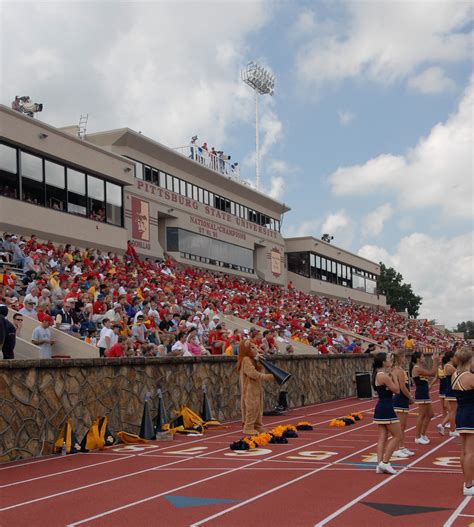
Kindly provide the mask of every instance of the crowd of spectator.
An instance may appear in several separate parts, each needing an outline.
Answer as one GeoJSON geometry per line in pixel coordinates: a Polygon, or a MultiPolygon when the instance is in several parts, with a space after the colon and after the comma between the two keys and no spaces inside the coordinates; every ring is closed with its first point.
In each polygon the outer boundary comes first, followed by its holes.
{"type": "Polygon", "coordinates": [[[384,348],[388,350],[404,347],[411,350],[415,347],[449,349],[456,340],[451,334],[429,325],[426,321],[409,319],[389,309],[359,304],[353,301],[309,295],[295,289],[291,283],[286,287],[178,264],[169,257],[164,260],[139,259],[131,244],[123,256],[97,249],[81,248],[39,241],[34,234],[27,238],[4,232],[0,242],[0,254],[5,262],[0,277],[0,300],[20,316],[27,316],[38,320],[39,328],[33,340],[41,349],[45,357],[50,356],[54,343],[46,331],[52,326],[99,348],[101,355],[113,357],[128,356],[170,356],[236,354],[239,340],[250,337],[266,354],[294,352],[295,342],[312,346],[315,353],[354,353],[384,348]],[[249,330],[229,330],[223,320],[225,314],[248,320],[252,326],[249,330]],[[9,269],[10,265],[24,269],[21,281],[9,269]]]}

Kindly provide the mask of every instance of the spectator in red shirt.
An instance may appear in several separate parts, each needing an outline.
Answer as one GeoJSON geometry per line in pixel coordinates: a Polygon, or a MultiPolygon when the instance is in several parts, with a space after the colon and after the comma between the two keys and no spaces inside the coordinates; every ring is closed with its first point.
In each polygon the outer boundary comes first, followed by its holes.
{"type": "Polygon", "coordinates": [[[223,334],[222,326],[219,324],[209,333],[208,342],[211,349],[211,355],[220,355],[223,353],[223,349],[225,342],[225,337],[223,334]]]}
{"type": "Polygon", "coordinates": [[[99,294],[98,298],[93,304],[93,316],[92,318],[94,322],[99,321],[101,322],[105,317],[105,314],[107,310],[107,307],[104,300],[104,295],[100,294],[99,294]]]}
{"type": "Polygon", "coordinates": [[[319,353],[324,354],[329,354],[330,352],[324,341],[324,339],[318,346],[317,348],[319,352],[319,353]]]}
{"type": "Polygon", "coordinates": [[[137,253],[130,240],[128,240],[127,243],[127,249],[125,255],[131,260],[136,262],[139,261],[139,258],[137,253]]]}
{"type": "Polygon", "coordinates": [[[128,339],[124,336],[123,335],[119,335],[118,337],[118,341],[114,344],[105,352],[105,356],[109,358],[117,357],[121,357],[125,356],[126,348],[125,350],[125,345],[128,339]]]}

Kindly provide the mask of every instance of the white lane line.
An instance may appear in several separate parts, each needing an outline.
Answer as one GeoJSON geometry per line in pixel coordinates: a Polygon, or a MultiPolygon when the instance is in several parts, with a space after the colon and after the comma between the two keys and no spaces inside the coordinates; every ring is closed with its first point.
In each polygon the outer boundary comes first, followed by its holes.
{"type": "MultiPolygon", "coordinates": [[[[251,498],[204,519],[192,524],[190,527],[197,527],[211,520],[221,516],[254,501],[301,480],[313,474],[334,466],[339,464],[346,459],[377,445],[377,442],[363,448],[356,452],[352,452],[346,456],[340,459],[320,467],[309,473],[294,479],[251,498]]],[[[372,422],[361,427],[355,428],[357,430],[373,424],[372,422]]],[[[316,441],[316,443],[323,442],[324,438],[320,440],[316,441]]],[[[414,426],[406,430],[408,431],[413,429],[416,427],[414,426]]],[[[433,418],[441,417],[439,415],[433,418]]],[[[407,466],[402,470],[406,470],[407,466]]],[[[306,445],[304,448],[311,445],[306,445]]],[[[266,459],[271,460],[271,457],[266,459]]],[[[325,439],[332,439],[330,437],[325,439]]]]}
{"type": "MultiPolygon", "coordinates": [[[[72,489],[30,500],[13,505],[2,508],[0,508],[0,512],[8,510],[51,498],[56,497],[73,492],[83,490],[98,485],[100,485],[128,477],[148,472],[154,470],[160,466],[153,468],[150,468],[104,480],[72,489]]],[[[162,465],[161,466],[167,466],[193,459],[202,457],[207,454],[211,454],[223,451],[228,449],[228,447],[194,456],[189,456],[180,460],[162,465]]],[[[181,446],[175,444],[162,449],[153,449],[153,452],[161,452],[173,448],[181,446]]],[[[289,416],[279,416],[282,418],[269,424],[275,424],[280,423],[289,419],[289,416]]],[[[187,446],[205,440],[204,438],[196,441],[186,442],[180,442],[183,446],[187,446]]],[[[220,436],[237,433],[235,431],[222,434],[220,436]]],[[[136,455],[146,456],[147,451],[136,455]]],[[[122,457],[119,459],[123,459],[123,455],[122,457]]]]}
{"type": "Polygon", "coordinates": [[[389,483],[415,465],[451,441],[454,438],[450,437],[415,460],[410,463],[405,467],[401,468],[398,472],[379,483],[338,509],[333,513],[318,523],[313,527],[321,527],[325,525],[360,501],[368,496],[383,486],[389,483]]]}
{"type": "MultiPolygon", "coordinates": [[[[256,461],[247,465],[241,466],[223,473],[219,475],[213,476],[213,478],[223,476],[228,473],[244,469],[262,462],[267,461],[291,452],[305,448],[314,444],[320,443],[330,439],[344,435],[353,431],[373,425],[373,422],[368,423],[368,424],[350,429],[332,436],[321,438],[317,440],[280,453],[270,457],[256,461]]],[[[116,512],[144,503],[175,491],[177,490],[175,489],[164,492],[125,505],[85,519],[75,523],[68,525],[68,527],[73,527],[80,524],[97,519],[116,512]]],[[[193,486],[201,482],[202,481],[196,481],[179,488],[179,490],[193,486]]],[[[363,451],[376,445],[377,443],[373,444],[360,450],[363,451]]],[[[344,459],[356,454],[352,453],[342,459],[344,459]]],[[[204,457],[206,454],[202,454],[200,457],[204,457]]],[[[330,466],[334,463],[331,463],[326,466],[330,466]]],[[[215,452],[209,452],[208,454],[212,454],[215,452]]],[[[409,430],[416,428],[412,427],[409,430]]]]}
{"type": "MultiPolygon", "coordinates": [[[[161,448],[157,445],[156,447],[150,448],[143,452],[131,454],[130,452],[125,452],[121,453],[110,451],[109,452],[95,453],[98,454],[119,455],[119,459],[115,459],[112,461],[117,461],[137,456],[150,457],[146,455],[159,450],[160,453],[173,448],[177,448],[176,444],[161,448]]],[[[110,462],[108,461],[75,468],[55,473],[48,474],[15,482],[9,483],[4,485],[0,485],[0,488],[2,488],[29,482],[54,476],[76,471],[110,462]]],[[[213,437],[207,437],[195,441],[181,442],[187,446],[206,440],[213,439],[213,437]]],[[[291,416],[280,416],[282,419],[268,423],[270,425],[277,424],[288,420],[291,416]]],[[[237,433],[234,431],[214,436],[217,439],[224,436],[237,433]]],[[[329,421],[323,421],[317,424],[323,424],[329,421]]],[[[345,406],[336,408],[338,409],[347,407],[345,406]]],[[[55,457],[51,459],[58,459],[61,457],[55,457]]],[[[324,413],[322,412],[316,412],[315,414],[324,413]]],[[[319,403],[323,405],[327,403],[319,403]]],[[[290,419],[294,419],[297,417],[293,417],[290,419]]],[[[9,469],[13,467],[5,467],[9,469]]],[[[28,463],[24,463],[25,466],[28,463]]]]}
{"type": "Polygon", "coordinates": [[[116,459],[109,460],[82,466],[71,469],[65,470],[58,472],[35,477],[6,484],[0,485],[0,489],[15,486],[21,484],[27,483],[54,476],[61,475],[101,465],[113,463],[124,459],[128,459],[137,456],[131,455],[126,456],[128,457],[122,456],[116,459]]]}
{"type": "Polygon", "coordinates": [[[276,487],[274,487],[262,493],[237,504],[224,510],[190,525],[190,527],[197,527],[232,511],[250,503],[265,496],[290,485],[306,478],[321,471],[331,467],[338,463],[370,448],[377,444],[376,443],[365,447],[356,452],[352,452],[346,456],[334,462],[328,463],[298,477],[288,481],[276,487]]]}
{"type": "Polygon", "coordinates": [[[457,508],[448,519],[444,525],[443,527],[451,527],[457,518],[464,509],[468,503],[469,503],[472,498],[473,497],[467,496],[462,501],[457,508]]]}
{"type": "MultiPolygon", "coordinates": [[[[299,445],[293,449],[287,450],[266,458],[257,460],[246,465],[240,466],[202,480],[195,481],[188,484],[153,495],[98,514],[70,524],[66,527],[72,527],[107,516],[114,513],[145,503],[176,491],[191,487],[206,481],[248,468],[288,453],[305,448],[328,439],[327,437],[308,443],[299,445]]],[[[352,428],[346,431],[336,434],[331,437],[337,437],[341,435],[344,435],[368,426],[372,426],[372,422],[360,427],[352,428]]],[[[362,451],[375,445],[371,445],[361,450],[362,451]]],[[[208,454],[212,454],[215,452],[211,452],[208,454]]],[[[354,455],[352,452],[350,455],[354,455]]]]}
{"type": "MultiPolygon", "coordinates": [[[[347,404],[326,410],[306,414],[305,410],[313,408],[336,403],[338,401],[344,402],[351,401],[357,402],[358,400],[355,396],[338,400],[334,400],[311,404],[303,407],[289,409],[291,415],[282,416],[284,419],[267,423],[268,426],[282,422],[291,419],[295,419],[308,416],[316,415],[345,408],[353,404],[347,404]],[[304,411],[304,415],[298,416],[300,415],[293,416],[291,413],[298,413],[304,411]]],[[[43,459],[33,461],[25,460],[13,461],[11,465],[0,467],[0,471],[9,470],[9,469],[22,467],[28,465],[54,460],[64,459],[64,457],[52,454],[47,456],[43,459]]],[[[210,437],[218,438],[238,433],[241,432],[238,430],[237,430],[220,434],[216,434],[210,437]]],[[[186,445],[197,443],[208,440],[209,437],[199,439],[187,442],[186,445]]],[[[240,418],[235,420],[225,422],[227,423],[232,423],[239,422],[240,418]]],[[[359,403],[361,404],[366,404],[374,401],[365,401],[359,403]]],[[[171,448],[177,445],[174,445],[161,449],[164,450],[171,448]]],[[[115,452],[103,452],[101,454],[112,454],[115,452]]],[[[91,452],[87,454],[100,454],[95,452],[91,452]]],[[[66,459],[72,459],[69,455],[66,459]]]]}
{"type": "MultiPolygon", "coordinates": [[[[65,458],[63,456],[59,456],[54,454],[50,454],[38,460],[34,460],[24,459],[10,462],[12,465],[0,467],[0,471],[8,470],[14,468],[19,468],[30,465],[50,461],[62,459],[64,460],[65,458]]],[[[70,459],[72,458],[69,456],[65,459],[70,459]]]]}
{"type": "MultiPolygon", "coordinates": [[[[175,461],[154,467],[126,474],[112,478],[70,489],[60,492],[44,496],[1,508],[0,507],[0,512],[2,512],[46,500],[78,491],[90,488],[95,486],[113,482],[119,480],[141,474],[153,471],[159,468],[181,463],[190,460],[198,458],[202,456],[202,455],[193,456],[183,459],[175,460],[175,461]]],[[[214,451],[215,453],[229,449],[225,448],[214,451]]]]}
{"type": "MultiPolygon", "coordinates": [[[[147,472],[154,470],[153,468],[143,470],[104,480],[68,490],[19,503],[11,506],[0,508],[0,512],[27,505],[73,492],[82,490],[105,483],[147,472]]],[[[227,450],[227,447],[210,452],[206,452],[197,456],[189,456],[174,463],[183,462],[190,459],[202,457],[207,454],[211,454],[227,450]]],[[[270,424],[276,424],[288,420],[289,416],[280,416],[283,418],[270,424]]],[[[182,443],[187,446],[203,440],[205,439],[201,439],[196,441],[186,442],[182,443]]],[[[175,448],[179,445],[173,445],[159,450],[161,452],[171,448],[175,448]]],[[[161,466],[166,466],[173,465],[173,463],[169,463],[161,466]]],[[[236,432],[230,432],[225,434],[219,436],[232,434],[236,432]]],[[[137,455],[145,456],[146,452],[137,455]]],[[[159,448],[151,450],[155,453],[159,448]]],[[[124,455],[119,458],[124,460],[124,455]]],[[[320,423],[322,424],[328,421],[325,421],[320,423]]]]}

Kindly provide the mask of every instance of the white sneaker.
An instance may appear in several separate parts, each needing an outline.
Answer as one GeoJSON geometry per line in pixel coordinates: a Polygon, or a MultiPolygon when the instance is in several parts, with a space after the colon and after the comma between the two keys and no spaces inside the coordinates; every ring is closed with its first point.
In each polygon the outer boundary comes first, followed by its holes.
{"type": "Polygon", "coordinates": [[[395,474],[398,472],[390,465],[392,464],[388,463],[380,462],[378,466],[379,466],[382,471],[382,472],[390,474],[395,474]]]}
{"type": "Polygon", "coordinates": [[[427,445],[429,442],[430,441],[426,441],[422,436],[419,438],[415,438],[415,443],[418,444],[423,445],[427,445]]]}
{"type": "Polygon", "coordinates": [[[407,454],[407,456],[411,456],[415,455],[415,452],[414,452],[410,450],[405,447],[404,446],[401,450],[407,454]]]}
{"type": "Polygon", "coordinates": [[[392,455],[392,457],[399,458],[405,458],[409,457],[409,454],[405,453],[403,449],[399,449],[395,451],[394,451],[392,455]]]}
{"type": "Polygon", "coordinates": [[[450,431],[449,434],[450,437],[459,437],[460,433],[459,435],[459,432],[455,431],[450,431]]]}
{"type": "Polygon", "coordinates": [[[445,434],[445,430],[443,425],[442,424],[438,424],[436,427],[438,431],[440,434],[440,435],[444,436],[445,434]]]}
{"type": "Polygon", "coordinates": [[[421,437],[425,440],[426,443],[424,444],[428,444],[430,443],[430,439],[425,435],[421,437]]]}
{"type": "Polygon", "coordinates": [[[377,464],[375,471],[378,474],[382,474],[384,472],[380,466],[379,465],[381,464],[377,464]]]}
{"type": "Polygon", "coordinates": [[[463,490],[463,495],[466,496],[474,496],[474,486],[468,487],[464,486],[466,485],[464,483],[463,490]]]}

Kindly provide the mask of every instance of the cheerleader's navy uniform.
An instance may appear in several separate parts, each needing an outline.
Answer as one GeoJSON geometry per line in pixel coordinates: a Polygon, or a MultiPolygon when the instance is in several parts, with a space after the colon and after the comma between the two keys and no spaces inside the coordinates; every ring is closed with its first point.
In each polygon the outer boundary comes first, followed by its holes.
{"type": "Polygon", "coordinates": [[[456,424],[456,431],[462,434],[474,434],[474,389],[465,389],[462,383],[462,378],[464,374],[469,373],[466,371],[460,373],[456,372],[452,377],[452,389],[457,401],[456,424]]]}
{"type": "MultiPolygon", "coordinates": [[[[393,400],[393,405],[395,413],[409,413],[409,399],[400,390],[400,393],[394,395],[393,400]]],[[[406,372],[404,372],[404,380],[406,388],[409,390],[410,388],[408,380],[408,376],[406,372]]]]}
{"type": "Polygon", "coordinates": [[[393,393],[384,385],[376,385],[375,388],[379,398],[374,411],[374,415],[373,422],[380,425],[386,425],[394,423],[399,422],[399,419],[396,414],[394,410],[393,401],[393,393]]]}
{"type": "Polygon", "coordinates": [[[454,402],[456,401],[456,397],[454,393],[453,394],[452,383],[452,375],[446,375],[445,378],[445,401],[450,401],[454,402]]]}
{"type": "Polygon", "coordinates": [[[424,377],[417,376],[413,378],[415,385],[415,402],[418,404],[427,404],[431,402],[429,391],[429,379],[424,377]]]}
{"type": "Polygon", "coordinates": [[[439,395],[440,399],[444,399],[445,398],[446,386],[446,376],[444,372],[444,368],[440,367],[438,369],[439,387],[439,395]]]}

